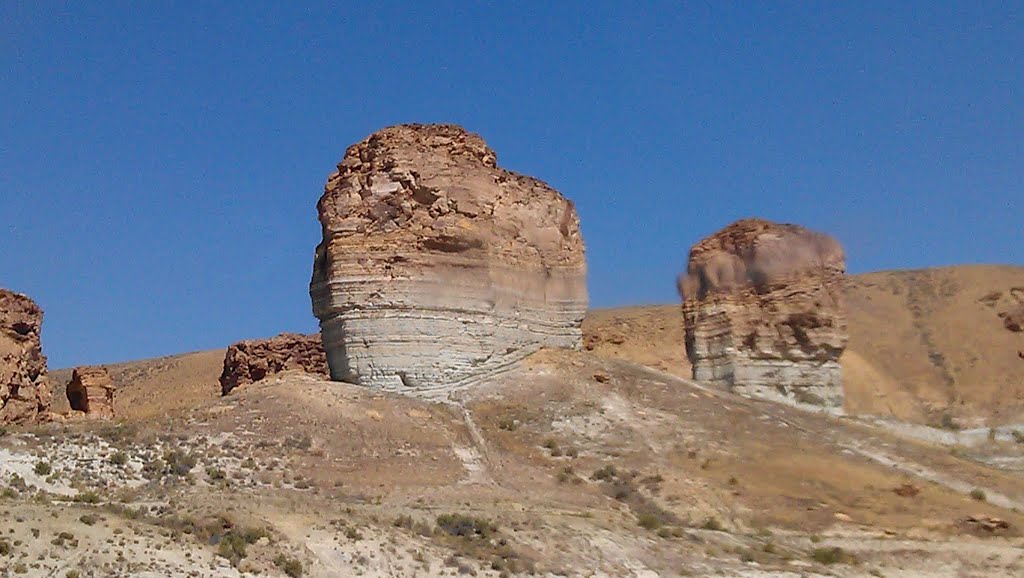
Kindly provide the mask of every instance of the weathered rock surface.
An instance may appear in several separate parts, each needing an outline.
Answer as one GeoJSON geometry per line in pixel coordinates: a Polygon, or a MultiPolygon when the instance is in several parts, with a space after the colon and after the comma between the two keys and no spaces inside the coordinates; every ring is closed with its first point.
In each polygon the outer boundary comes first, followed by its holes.
{"type": "Polygon", "coordinates": [[[544,182],[497,167],[495,152],[478,136],[454,125],[403,125],[383,129],[349,148],[335,173],[330,176],[318,206],[324,241],[317,247],[311,287],[314,314],[319,318],[332,379],[393,390],[416,391],[459,386],[501,369],[544,346],[574,348],[580,346],[582,320],[587,306],[584,248],[574,205],[544,182]]]}
{"type": "Polygon", "coordinates": [[[1024,304],[1014,309],[1001,313],[1000,316],[1003,320],[1004,327],[1010,331],[1019,333],[1024,331],[1024,304]]]}
{"type": "Polygon", "coordinates": [[[744,393],[768,398],[830,406],[842,406],[842,379],[838,360],[848,341],[841,286],[845,271],[845,255],[839,243],[829,236],[794,225],[778,224],[758,219],[739,220],[691,248],[687,272],[678,279],[682,296],[687,354],[693,366],[694,379],[724,385],[744,393]]]}
{"type": "Polygon", "coordinates": [[[66,387],[66,395],[73,412],[79,412],[87,417],[99,419],[112,419],[114,415],[114,395],[116,387],[106,370],[101,367],[79,367],[74,369],[72,376],[66,387]]]}
{"type": "Polygon", "coordinates": [[[42,419],[48,414],[50,403],[50,394],[46,384],[46,359],[41,353],[40,334],[43,313],[39,306],[26,296],[0,288],[0,423],[24,423],[42,419]]]}
{"type": "Polygon", "coordinates": [[[225,355],[222,373],[219,380],[222,388],[222,394],[226,394],[237,387],[253,383],[271,375],[289,370],[299,370],[321,376],[328,376],[327,363],[320,335],[282,334],[269,339],[241,341],[229,347],[225,355]]]}

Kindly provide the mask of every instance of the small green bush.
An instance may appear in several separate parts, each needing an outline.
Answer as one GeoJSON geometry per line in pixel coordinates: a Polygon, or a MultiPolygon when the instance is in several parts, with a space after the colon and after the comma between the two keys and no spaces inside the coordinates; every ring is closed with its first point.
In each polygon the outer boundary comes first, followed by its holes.
{"type": "Polygon", "coordinates": [[[969,494],[972,499],[979,501],[986,501],[987,497],[985,492],[981,489],[975,488],[969,494]]]}
{"type": "Polygon", "coordinates": [[[723,531],[723,526],[716,518],[712,517],[708,517],[702,525],[702,529],[713,531],[723,531]]]}
{"type": "Polygon", "coordinates": [[[488,520],[460,514],[445,514],[438,517],[436,521],[438,527],[448,535],[469,538],[475,537],[488,538],[498,530],[497,526],[488,520]]]}
{"type": "Polygon", "coordinates": [[[853,560],[852,556],[840,547],[824,547],[814,549],[811,553],[811,558],[817,562],[826,565],[830,565],[838,563],[849,563],[853,560]]]}
{"type": "Polygon", "coordinates": [[[648,513],[643,513],[638,516],[638,525],[643,528],[649,530],[656,530],[662,526],[662,521],[660,517],[654,514],[648,513]]]}
{"type": "Polygon", "coordinates": [[[126,465],[128,461],[128,454],[122,451],[118,451],[111,455],[109,459],[110,463],[114,465],[121,466],[126,465]]]}
{"type": "Polygon", "coordinates": [[[591,476],[593,480],[605,481],[617,477],[618,473],[614,465],[609,464],[595,471],[591,476]]]}
{"type": "Polygon", "coordinates": [[[284,572],[288,576],[292,578],[298,578],[302,576],[304,571],[302,564],[299,560],[285,556],[284,554],[279,554],[274,560],[274,564],[284,572]]]}
{"type": "Polygon", "coordinates": [[[228,533],[222,537],[218,545],[217,555],[227,559],[233,566],[237,566],[247,555],[246,540],[241,536],[234,533],[228,533]]]}
{"type": "Polygon", "coordinates": [[[44,461],[41,461],[36,463],[33,469],[36,474],[40,476],[49,476],[52,472],[52,466],[48,463],[44,461]]]}
{"type": "Polygon", "coordinates": [[[101,500],[100,496],[94,491],[80,492],[73,498],[75,502],[91,504],[98,504],[101,500]]]}

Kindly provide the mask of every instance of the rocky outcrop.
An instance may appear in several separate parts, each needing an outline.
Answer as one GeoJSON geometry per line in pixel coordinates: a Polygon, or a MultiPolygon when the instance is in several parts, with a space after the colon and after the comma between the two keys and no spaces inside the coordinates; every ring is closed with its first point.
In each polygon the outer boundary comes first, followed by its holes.
{"type": "Polygon", "coordinates": [[[574,205],[544,182],[497,167],[495,152],[478,136],[454,125],[404,125],[383,129],[349,148],[335,173],[330,176],[318,206],[323,238],[316,252],[311,288],[314,314],[319,318],[332,379],[393,390],[416,391],[455,387],[501,369],[543,346],[577,348],[581,340],[581,323],[587,306],[584,249],[574,205]]]}
{"type": "Polygon", "coordinates": [[[1020,305],[1014,309],[1004,312],[999,315],[1002,318],[1004,327],[1009,331],[1019,333],[1024,331],[1024,305],[1020,305]]]}
{"type": "Polygon", "coordinates": [[[226,395],[235,388],[259,381],[271,375],[289,370],[299,370],[316,375],[327,376],[327,363],[319,334],[308,335],[292,334],[282,334],[270,339],[241,341],[229,347],[225,355],[222,373],[220,379],[222,394],[226,395]]]}
{"type": "Polygon", "coordinates": [[[114,415],[114,395],[116,388],[111,378],[105,369],[101,367],[80,367],[74,369],[71,380],[66,387],[66,394],[72,411],[89,418],[102,419],[112,419],[114,415]]]}
{"type": "Polygon", "coordinates": [[[827,406],[842,406],[841,372],[838,360],[849,341],[842,301],[842,281],[845,274],[845,256],[840,244],[829,236],[794,225],[776,224],[759,218],[739,221],[698,243],[690,251],[687,272],[678,279],[682,296],[687,354],[693,366],[694,379],[724,385],[741,392],[762,397],[827,406]]]}
{"type": "Polygon", "coordinates": [[[41,353],[40,334],[43,313],[39,306],[27,296],[0,289],[0,424],[33,422],[44,418],[49,412],[50,394],[46,384],[46,359],[41,353]]]}

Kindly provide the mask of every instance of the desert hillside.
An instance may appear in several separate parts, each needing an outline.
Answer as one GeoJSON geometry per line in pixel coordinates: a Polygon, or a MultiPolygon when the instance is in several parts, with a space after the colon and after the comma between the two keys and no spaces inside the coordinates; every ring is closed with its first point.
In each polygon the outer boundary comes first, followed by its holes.
{"type": "Polygon", "coordinates": [[[234,576],[527,576],[531,575],[654,576],[732,575],[755,576],[1013,576],[1020,570],[1019,531],[1024,498],[1017,473],[992,468],[944,449],[906,441],[860,423],[711,389],[635,363],[585,352],[545,351],[444,400],[415,399],[289,371],[212,399],[192,388],[194,406],[115,427],[86,422],[54,423],[0,437],[1,502],[10,515],[4,541],[12,570],[40,576],[175,575],[234,576]]]}
{"type": "MultiPolygon", "coordinates": [[[[850,343],[842,358],[847,412],[854,414],[890,415],[907,421],[936,424],[951,420],[964,426],[1019,423],[1024,415],[1024,361],[1017,353],[1024,348],[1024,333],[1009,332],[999,314],[1024,304],[1024,267],[1002,266],[962,266],[911,271],[889,271],[850,276],[846,288],[850,343]]],[[[598,353],[642,363],[683,377],[691,377],[683,343],[683,320],[679,305],[660,305],[597,310],[591,312],[584,324],[587,347],[598,353]]]]}
{"type": "MultiPolygon", "coordinates": [[[[947,414],[962,426],[1014,424],[1024,420],[1024,361],[1017,353],[1024,349],[1024,334],[1007,330],[999,314],[1024,304],[1024,266],[964,266],[910,271],[889,271],[850,276],[846,293],[851,343],[842,358],[847,412],[854,414],[882,415],[923,424],[941,424],[947,414]]],[[[107,366],[119,389],[115,402],[117,414],[129,418],[145,418],[175,409],[186,408],[219,395],[217,380],[222,368],[224,349],[107,366]]],[[[680,307],[676,304],[591,310],[584,323],[586,347],[594,352],[639,363],[688,379],[691,373],[683,345],[683,325],[680,307]]],[[[71,375],[66,369],[51,372],[56,411],[67,407],[62,388],[71,375]]]]}

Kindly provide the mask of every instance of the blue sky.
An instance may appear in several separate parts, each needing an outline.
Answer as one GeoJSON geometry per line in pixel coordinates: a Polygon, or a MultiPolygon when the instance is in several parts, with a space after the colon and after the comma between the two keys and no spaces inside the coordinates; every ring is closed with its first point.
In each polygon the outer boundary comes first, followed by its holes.
{"type": "Polygon", "coordinates": [[[577,203],[587,244],[592,304],[598,306],[676,301],[674,280],[692,243],[740,217],[755,216],[802,224],[832,233],[845,244],[851,272],[977,262],[1024,264],[1024,20],[1021,3],[971,2],[726,3],[722,2],[391,2],[324,4],[309,2],[139,2],[55,3],[0,2],[0,285],[30,294],[45,308],[44,347],[53,367],[123,360],[224,346],[238,339],[315,329],[307,289],[318,232],[315,206],[325,180],[348,146],[383,126],[406,122],[456,122],[484,136],[506,167],[544,179],[577,203]]]}

